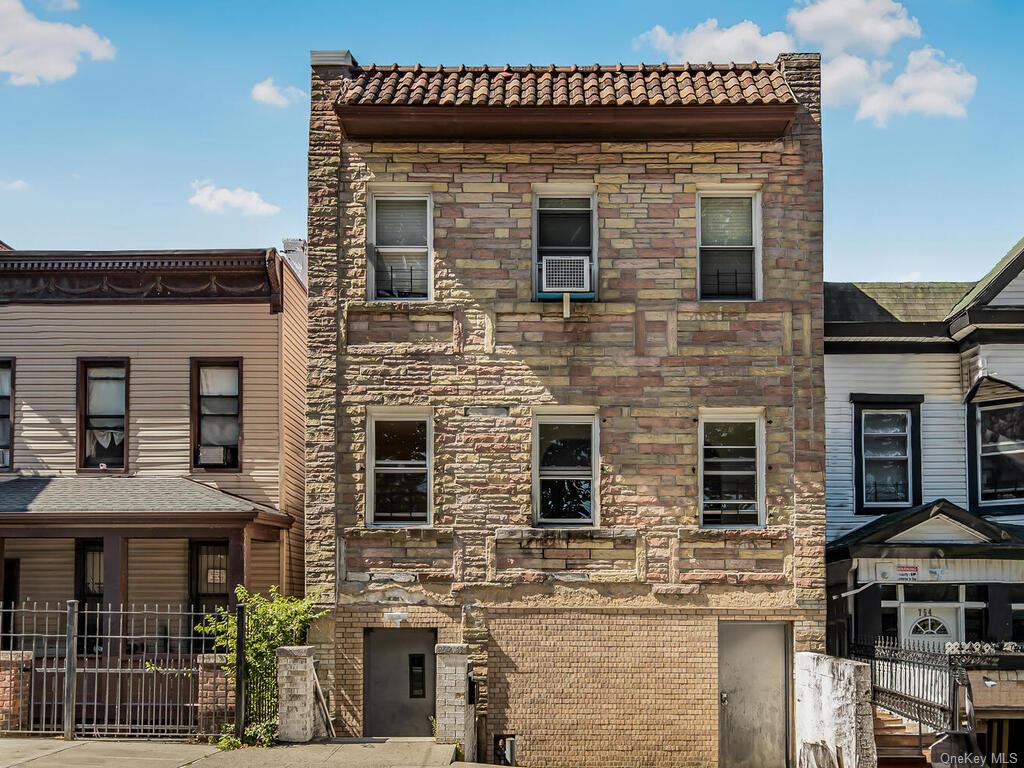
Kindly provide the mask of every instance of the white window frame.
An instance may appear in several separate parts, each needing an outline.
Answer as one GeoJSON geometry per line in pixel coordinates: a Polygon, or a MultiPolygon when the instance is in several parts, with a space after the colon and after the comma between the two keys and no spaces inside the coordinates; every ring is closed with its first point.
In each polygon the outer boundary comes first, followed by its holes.
{"type": "Polygon", "coordinates": [[[976,452],[974,459],[976,468],[977,498],[979,507],[991,506],[1024,505],[1024,497],[1017,499],[1005,499],[983,500],[982,454],[983,449],[982,436],[982,420],[981,415],[983,410],[993,410],[1011,408],[1024,408],[1024,401],[998,404],[986,405],[978,403],[972,405],[976,408],[975,428],[976,432],[975,438],[976,452]]]}
{"type": "Polygon", "coordinates": [[[703,189],[697,191],[696,232],[697,253],[696,292],[698,301],[713,302],[747,302],[763,300],[762,231],[762,196],[760,191],[742,188],[732,189],[727,186],[723,188],[703,189]],[[754,283],[753,298],[704,298],[701,294],[700,284],[701,280],[701,251],[704,247],[702,243],[701,220],[701,200],[710,197],[747,198],[752,199],[752,232],[754,283]]]}
{"type": "MultiPolygon", "coordinates": [[[[367,297],[368,301],[387,302],[424,302],[433,301],[434,291],[434,217],[432,193],[427,192],[419,193],[381,192],[373,192],[369,194],[367,215],[368,223],[366,263],[367,287],[367,297]],[[427,235],[426,253],[427,267],[427,297],[376,297],[375,259],[376,251],[376,204],[378,200],[413,201],[426,201],[427,235]]],[[[383,252],[407,253],[418,249],[410,246],[380,246],[383,252]]]]}
{"type": "Polygon", "coordinates": [[[724,408],[720,409],[701,409],[698,420],[698,498],[699,524],[701,528],[718,529],[753,529],[766,527],[766,483],[767,477],[765,439],[766,421],[763,409],[724,408]],[[705,432],[704,427],[706,422],[715,423],[727,422],[734,423],[755,423],[757,506],[758,522],[739,525],[735,524],[714,523],[710,524],[704,522],[704,447],[705,432]]]}
{"type": "Polygon", "coordinates": [[[365,518],[367,527],[380,528],[428,528],[433,526],[433,461],[434,457],[433,434],[433,412],[431,408],[411,407],[394,407],[392,408],[374,408],[367,411],[365,439],[366,446],[365,477],[366,494],[365,503],[365,518]],[[375,479],[376,467],[375,424],[379,421],[426,421],[427,518],[425,522],[375,521],[375,479]]]}
{"type": "MultiPolygon", "coordinates": [[[[861,473],[861,490],[864,508],[890,508],[911,507],[913,503],[915,488],[914,489],[913,422],[913,413],[910,409],[902,408],[871,408],[863,407],[861,411],[860,435],[861,441],[860,449],[861,473]],[[906,416],[906,430],[904,434],[906,441],[907,489],[907,501],[867,501],[867,477],[866,466],[868,458],[865,449],[865,417],[869,414],[898,414],[906,416]]],[[[870,433],[875,435],[884,433],[870,433]]]]}
{"type": "Polygon", "coordinates": [[[988,609],[988,603],[979,601],[967,601],[966,596],[967,586],[986,582],[915,582],[915,585],[939,585],[953,583],[959,583],[957,602],[915,601],[906,601],[903,582],[898,583],[891,582],[879,582],[883,585],[895,585],[897,589],[897,600],[880,600],[880,608],[897,608],[897,630],[901,639],[908,634],[908,630],[916,619],[907,615],[907,609],[925,608],[932,609],[938,608],[942,609],[957,606],[957,630],[962,641],[966,634],[966,609],[988,609]]]}
{"type": "Polygon", "coordinates": [[[540,200],[544,198],[554,199],[573,198],[586,198],[590,200],[591,226],[591,241],[590,292],[594,301],[598,300],[599,283],[598,278],[599,271],[598,266],[598,212],[596,191],[593,186],[563,186],[555,184],[539,184],[534,186],[532,202],[532,256],[531,260],[532,286],[532,300],[537,301],[541,293],[544,293],[539,276],[540,266],[539,241],[540,200]]]}
{"type": "MultiPolygon", "coordinates": [[[[532,433],[532,482],[533,520],[535,526],[549,528],[555,527],[578,528],[598,527],[600,518],[600,444],[599,421],[597,414],[574,412],[535,413],[533,418],[532,433]],[[539,441],[540,424],[587,424],[591,426],[591,518],[588,522],[575,519],[541,519],[540,482],[542,478],[540,464],[539,441]]],[[[556,472],[551,475],[545,475],[545,479],[556,479],[560,477],[578,478],[577,474],[556,472]]]]}

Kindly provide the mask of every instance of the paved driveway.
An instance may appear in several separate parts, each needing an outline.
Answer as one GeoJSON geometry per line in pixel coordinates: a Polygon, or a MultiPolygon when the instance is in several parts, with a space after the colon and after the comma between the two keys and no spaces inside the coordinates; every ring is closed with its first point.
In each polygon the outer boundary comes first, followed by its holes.
{"type": "Polygon", "coordinates": [[[110,741],[86,740],[71,742],[39,738],[0,738],[0,768],[165,768],[182,768],[186,766],[206,768],[433,768],[449,765],[454,758],[454,747],[434,744],[431,739],[395,739],[340,740],[335,742],[275,747],[271,749],[248,748],[221,753],[213,746],[154,741],[110,741]]]}

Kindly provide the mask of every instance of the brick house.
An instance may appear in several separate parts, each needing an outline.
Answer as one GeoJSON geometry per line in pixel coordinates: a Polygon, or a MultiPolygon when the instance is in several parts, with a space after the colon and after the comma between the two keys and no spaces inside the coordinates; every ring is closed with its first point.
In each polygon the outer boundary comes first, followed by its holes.
{"type": "Polygon", "coordinates": [[[476,691],[477,741],[482,759],[551,766],[782,764],[790,751],[792,651],[822,649],[824,637],[822,182],[818,55],[789,53],[772,64],[514,68],[360,66],[348,52],[313,52],[309,160],[309,386],[307,394],[306,587],[334,610],[315,636],[338,732],[353,735],[428,735],[434,703],[435,644],[467,644],[476,691]]]}

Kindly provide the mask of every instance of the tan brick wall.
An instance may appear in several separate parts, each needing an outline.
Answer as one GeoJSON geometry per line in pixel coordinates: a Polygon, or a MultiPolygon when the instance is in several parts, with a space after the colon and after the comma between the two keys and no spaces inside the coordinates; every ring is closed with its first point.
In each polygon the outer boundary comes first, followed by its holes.
{"type": "MultiPolygon", "coordinates": [[[[523,723],[537,765],[571,764],[563,742],[575,743],[576,763],[589,758],[587,726],[569,720],[553,735],[541,727],[561,716],[550,697],[530,694],[510,672],[495,678],[498,641],[524,666],[540,670],[580,611],[607,610],[609,621],[634,622],[634,611],[680,611],[679,616],[644,619],[653,637],[664,631],[684,640],[654,654],[647,670],[680,663],[700,681],[716,673],[702,629],[738,612],[793,621],[796,647],[817,650],[823,644],[823,447],[821,147],[814,72],[792,74],[807,87],[808,103],[786,135],[773,141],[575,142],[344,142],[331,103],[343,70],[317,67],[313,74],[310,161],[310,348],[307,435],[307,584],[338,610],[317,637],[342,732],[359,734],[362,720],[362,629],[381,624],[385,610],[408,610],[410,626],[438,627],[440,642],[467,642],[481,687],[479,710],[493,735],[496,721],[523,723]],[[439,545],[420,569],[408,535],[365,531],[365,434],[368,406],[430,406],[434,413],[434,526],[452,531],[450,560],[439,545]],[[595,409],[600,421],[601,529],[635,530],[607,547],[581,537],[531,532],[531,439],[534,408],[556,404],[595,409]],[[767,535],[706,535],[698,530],[698,415],[707,406],[761,406],[766,424],[767,535]],[[574,303],[567,321],[559,305],[531,301],[532,186],[545,181],[593,184],[597,199],[600,302],[574,303]],[[434,301],[421,304],[367,302],[367,201],[374,184],[412,183],[433,194],[434,301]],[[696,205],[698,190],[728,183],[761,190],[764,298],[763,302],[697,302],[696,205]],[[537,636],[518,635],[499,610],[540,612],[552,618],[530,622],[537,636]],[[493,405],[491,414],[466,410],[493,405]]],[[[546,692],[565,674],[591,677],[582,690],[605,689],[602,739],[643,732],[647,711],[636,664],[656,641],[624,633],[618,642],[594,627],[592,656],[568,659],[537,684],[546,692]]],[[[715,764],[717,734],[690,737],[674,736],[676,764],[715,764]]],[[[624,758],[621,745],[600,747],[601,765],[657,764],[624,758]]],[[[702,717],[718,716],[713,700],[697,698],[702,717]]]]}

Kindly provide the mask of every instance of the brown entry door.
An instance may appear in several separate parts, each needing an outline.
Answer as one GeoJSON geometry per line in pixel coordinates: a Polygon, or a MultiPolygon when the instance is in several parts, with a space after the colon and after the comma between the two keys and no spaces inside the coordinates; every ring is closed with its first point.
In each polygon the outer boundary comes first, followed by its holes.
{"type": "Polygon", "coordinates": [[[431,736],[431,719],[435,713],[435,657],[436,631],[428,629],[367,629],[364,638],[364,736],[431,736]]]}
{"type": "Polygon", "coordinates": [[[730,768],[784,768],[788,765],[790,696],[789,673],[790,640],[787,625],[778,623],[724,621],[719,623],[719,685],[720,765],[730,768]]]}

